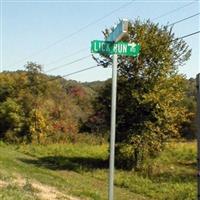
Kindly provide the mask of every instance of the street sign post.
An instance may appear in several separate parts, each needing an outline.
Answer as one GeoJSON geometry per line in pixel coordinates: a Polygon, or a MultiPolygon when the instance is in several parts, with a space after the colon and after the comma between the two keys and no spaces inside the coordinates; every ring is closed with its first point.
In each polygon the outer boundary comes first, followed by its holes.
{"type": "Polygon", "coordinates": [[[97,40],[95,40],[91,42],[91,52],[94,53],[106,54],[110,55],[114,54],[128,56],[134,56],[132,57],[138,56],[139,53],[141,48],[139,44],[123,42],[115,42],[117,43],[111,42],[97,40]]]}
{"type": "Polygon", "coordinates": [[[120,40],[121,39],[126,35],[128,35],[128,20],[124,19],[122,20],[121,21],[109,35],[106,39],[106,41],[116,42],[120,40]]]}
{"type": "Polygon", "coordinates": [[[139,44],[123,42],[118,41],[120,40],[126,35],[128,35],[128,21],[126,20],[122,20],[106,39],[106,41],[103,41],[95,40],[91,42],[91,52],[94,53],[99,53],[103,55],[113,55],[112,79],[112,93],[111,112],[111,116],[110,145],[110,149],[109,170],[109,190],[108,197],[109,195],[109,200],[113,200],[114,198],[114,171],[115,149],[115,142],[116,120],[116,107],[117,85],[117,60],[118,56],[117,55],[129,56],[133,56],[134,57],[138,56],[141,48],[139,44]]]}
{"type": "Polygon", "coordinates": [[[110,150],[109,167],[109,190],[108,194],[109,200],[113,200],[114,198],[114,171],[115,153],[115,144],[116,120],[116,106],[117,88],[117,54],[114,54],[113,56],[113,60],[112,77],[112,90],[111,115],[111,120],[110,137],[110,150]]]}

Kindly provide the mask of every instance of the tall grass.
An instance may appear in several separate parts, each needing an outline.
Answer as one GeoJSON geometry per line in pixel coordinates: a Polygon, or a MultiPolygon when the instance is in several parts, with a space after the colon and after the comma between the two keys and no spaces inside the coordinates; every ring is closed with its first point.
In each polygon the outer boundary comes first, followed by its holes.
{"type": "MultiPolygon", "coordinates": [[[[86,198],[94,199],[98,200],[103,199],[107,199],[108,167],[108,146],[106,143],[96,144],[91,142],[87,143],[82,141],[76,144],[53,144],[45,146],[39,145],[22,145],[13,147],[0,144],[0,148],[6,149],[8,150],[7,154],[16,159],[16,156],[7,149],[12,149],[16,152],[20,153],[16,162],[20,162],[21,172],[22,174],[24,169],[27,169],[26,175],[48,184],[52,185],[61,189],[68,188],[67,192],[86,198]]],[[[142,168],[138,171],[131,171],[115,170],[115,185],[116,199],[121,200],[137,200],[141,199],[164,200],[189,200],[196,199],[196,146],[195,142],[184,142],[172,141],[168,143],[166,148],[158,157],[146,160],[142,168]]],[[[9,164],[10,161],[5,161],[9,164]]]]}

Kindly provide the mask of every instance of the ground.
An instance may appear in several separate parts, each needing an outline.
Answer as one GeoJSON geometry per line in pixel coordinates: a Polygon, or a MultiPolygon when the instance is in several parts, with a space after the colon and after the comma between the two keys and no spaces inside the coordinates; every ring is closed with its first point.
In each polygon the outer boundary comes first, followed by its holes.
{"type": "MultiPolygon", "coordinates": [[[[0,142],[0,199],[5,200],[54,200],[58,199],[77,200],[85,200],[89,199],[100,200],[107,200],[108,178],[107,144],[95,145],[82,143],[74,144],[33,145],[8,145],[0,142]]],[[[195,142],[178,142],[173,141],[168,143],[166,149],[156,158],[148,160],[141,171],[129,171],[115,170],[115,200],[189,200],[196,199],[196,146],[195,142]]]]}

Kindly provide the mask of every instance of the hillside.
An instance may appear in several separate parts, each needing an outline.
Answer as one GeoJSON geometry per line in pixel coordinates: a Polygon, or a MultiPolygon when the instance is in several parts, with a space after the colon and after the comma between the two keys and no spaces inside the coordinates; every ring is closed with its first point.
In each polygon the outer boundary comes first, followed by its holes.
{"type": "Polygon", "coordinates": [[[41,66],[31,63],[29,71],[7,72],[0,73],[0,139],[3,139],[9,142],[29,142],[42,143],[59,142],[76,141],[76,135],[81,127],[93,112],[93,108],[91,102],[96,96],[96,91],[75,81],[68,81],[63,78],[53,76],[49,76],[42,73],[37,69],[41,66]]]}

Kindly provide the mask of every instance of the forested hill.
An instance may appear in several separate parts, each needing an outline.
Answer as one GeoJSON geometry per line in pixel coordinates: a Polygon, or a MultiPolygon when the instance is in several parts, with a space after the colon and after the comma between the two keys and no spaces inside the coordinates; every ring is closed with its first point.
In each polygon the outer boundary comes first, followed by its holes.
{"type": "Polygon", "coordinates": [[[97,94],[95,90],[85,85],[74,81],[68,81],[60,77],[48,76],[39,72],[38,66],[31,63],[27,71],[7,72],[0,73],[0,138],[10,142],[53,142],[60,141],[75,140],[76,136],[81,126],[88,118],[92,114],[93,110],[91,102],[92,102],[97,94]]]}
{"type": "Polygon", "coordinates": [[[98,91],[105,85],[105,81],[95,81],[91,82],[83,82],[82,84],[87,87],[89,87],[94,90],[97,91],[98,91]]]}
{"type": "MultiPolygon", "coordinates": [[[[108,128],[103,115],[99,112],[99,108],[98,96],[104,95],[105,99],[110,96],[110,92],[106,93],[102,93],[106,86],[110,90],[111,88],[105,85],[111,82],[109,81],[100,81],[80,83],[80,82],[69,80],[59,77],[45,75],[39,71],[38,66],[33,63],[30,63],[26,71],[8,72],[0,73],[0,138],[9,142],[24,142],[43,143],[76,141],[77,133],[82,132],[106,132],[108,128]]],[[[195,91],[195,79],[185,80],[186,84],[186,96],[184,102],[184,104],[192,114],[189,116],[189,120],[182,124],[181,135],[188,138],[193,138],[195,130],[194,121],[194,113],[196,112],[195,91]]]]}

